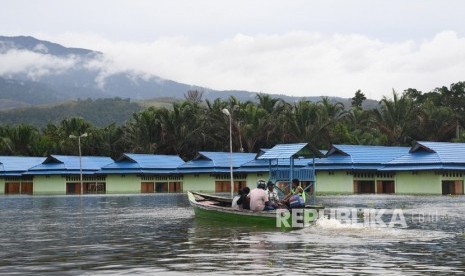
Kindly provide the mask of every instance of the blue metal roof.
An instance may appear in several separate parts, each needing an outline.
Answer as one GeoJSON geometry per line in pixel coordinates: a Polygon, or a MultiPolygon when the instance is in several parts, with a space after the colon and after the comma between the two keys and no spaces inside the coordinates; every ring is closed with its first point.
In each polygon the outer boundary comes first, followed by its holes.
{"type": "Polygon", "coordinates": [[[384,167],[385,163],[397,157],[408,153],[409,149],[408,147],[394,147],[376,146],[354,145],[333,145],[326,154],[326,158],[315,159],[315,169],[317,170],[376,170],[384,167]]]}
{"type": "Polygon", "coordinates": [[[119,161],[127,160],[131,160],[139,164],[142,168],[163,169],[173,169],[185,163],[179,156],[175,155],[161,155],[139,154],[135,154],[126,153],[119,161]]]}
{"type": "Polygon", "coordinates": [[[438,158],[441,163],[465,163],[465,143],[457,143],[435,142],[424,142],[420,141],[415,144],[410,151],[413,155],[418,152],[423,152],[436,153],[438,158]]]}
{"type": "Polygon", "coordinates": [[[410,148],[409,153],[387,162],[385,167],[379,170],[388,171],[402,171],[425,170],[465,170],[465,143],[426,142],[420,141],[410,148]]]}
{"type": "Polygon", "coordinates": [[[312,148],[308,143],[297,143],[295,144],[279,144],[268,150],[265,153],[258,157],[258,159],[287,159],[299,157],[299,156],[308,157],[311,155],[318,156],[323,156],[323,154],[317,150],[312,148]]]}
{"type": "Polygon", "coordinates": [[[403,165],[390,165],[379,169],[381,171],[440,171],[442,170],[465,171],[465,163],[463,164],[426,164],[422,163],[424,164],[416,164],[418,165],[413,164],[407,165],[409,164],[403,165]]]}
{"type": "Polygon", "coordinates": [[[330,156],[335,155],[348,156],[352,159],[352,163],[364,163],[379,164],[383,163],[388,162],[398,157],[408,153],[410,148],[408,147],[377,146],[355,145],[333,145],[327,154],[327,158],[331,160],[330,156]]]}
{"type": "Polygon", "coordinates": [[[376,170],[380,169],[384,167],[384,165],[380,164],[330,164],[320,165],[316,164],[315,169],[317,171],[323,171],[344,170],[376,170]]]}
{"type": "Polygon", "coordinates": [[[406,164],[411,164],[409,165],[416,164],[423,164],[442,163],[442,161],[438,153],[433,152],[429,152],[417,150],[417,151],[403,155],[390,161],[386,163],[387,165],[406,164]]]}
{"type": "MultiPolygon", "coordinates": [[[[43,163],[30,168],[24,175],[53,174],[74,174],[79,173],[80,169],[80,157],[78,156],[51,155],[47,157],[43,163]]],[[[82,168],[83,174],[100,170],[102,167],[108,165],[114,161],[109,157],[81,156],[82,164],[82,168]]]]}
{"type": "Polygon", "coordinates": [[[129,174],[164,174],[173,172],[176,168],[185,163],[179,156],[173,155],[164,155],[142,154],[134,154],[126,153],[115,162],[105,166],[98,172],[104,174],[108,173],[129,174]]]}
{"type": "MultiPolygon", "coordinates": [[[[370,170],[393,171],[436,170],[465,170],[465,143],[422,142],[418,142],[412,147],[397,147],[350,145],[334,145],[326,152],[326,158],[315,158],[315,167],[317,171],[326,170],[370,170]]],[[[109,157],[82,156],[82,162],[83,174],[105,173],[138,174],[191,173],[228,173],[230,164],[230,152],[206,152],[202,151],[192,160],[185,163],[179,156],[167,155],[136,154],[126,153],[115,162],[109,157]]],[[[295,167],[313,167],[313,158],[296,158],[303,152],[307,154],[314,151],[305,143],[295,144],[277,145],[271,149],[261,149],[260,153],[232,153],[233,167],[235,172],[268,172],[270,161],[273,168],[289,168],[291,157],[295,167]]],[[[79,173],[79,156],[52,155],[47,158],[39,157],[22,157],[0,156],[0,175],[62,175],[79,173]]]]}
{"type": "Polygon", "coordinates": [[[177,168],[177,173],[218,173],[229,172],[230,164],[230,157],[232,156],[233,166],[235,172],[241,165],[242,165],[250,161],[254,160],[256,153],[232,153],[231,156],[229,152],[199,152],[196,158],[183,164],[177,168]]]}
{"type": "Polygon", "coordinates": [[[205,152],[201,151],[193,160],[189,161],[178,167],[178,169],[189,168],[205,168],[226,167],[230,168],[230,158],[232,158],[233,167],[238,167],[254,159],[256,154],[254,153],[232,153],[232,155],[228,152],[205,152]]]}
{"type": "Polygon", "coordinates": [[[30,168],[37,165],[41,163],[45,160],[45,157],[28,157],[8,156],[0,156],[0,175],[7,176],[19,176],[30,168]]]}

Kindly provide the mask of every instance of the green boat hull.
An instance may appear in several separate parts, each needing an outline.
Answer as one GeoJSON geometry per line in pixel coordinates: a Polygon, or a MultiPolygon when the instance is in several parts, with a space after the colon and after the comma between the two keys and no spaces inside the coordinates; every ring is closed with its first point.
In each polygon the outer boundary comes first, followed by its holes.
{"type": "Polygon", "coordinates": [[[229,224],[246,224],[253,225],[261,227],[276,227],[276,217],[273,213],[273,216],[255,216],[242,214],[232,213],[228,213],[220,211],[214,210],[207,210],[199,207],[193,206],[196,218],[200,218],[204,219],[227,222],[229,224]]]}
{"type": "Polygon", "coordinates": [[[272,227],[286,229],[298,228],[307,226],[313,223],[318,217],[318,208],[300,209],[295,209],[291,211],[284,209],[279,209],[276,211],[269,211],[255,212],[247,210],[236,210],[226,207],[207,205],[202,205],[201,203],[197,202],[193,194],[189,192],[188,194],[190,202],[194,210],[196,218],[224,223],[224,224],[229,226],[234,225],[244,225],[256,227],[272,227]],[[293,218],[293,215],[300,215],[300,219],[293,218]],[[297,214],[293,214],[294,211],[297,214]]]}

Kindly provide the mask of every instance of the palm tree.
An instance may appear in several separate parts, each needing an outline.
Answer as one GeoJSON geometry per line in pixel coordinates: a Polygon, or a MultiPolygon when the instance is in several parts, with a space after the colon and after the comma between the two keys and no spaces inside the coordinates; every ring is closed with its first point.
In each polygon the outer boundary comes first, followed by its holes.
{"type": "Polygon", "coordinates": [[[413,118],[415,111],[413,101],[403,96],[399,98],[398,94],[393,89],[393,98],[391,101],[384,96],[380,103],[380,109],[375,110],[376,123],[381,132],[387,136],[387,145],[409,145],[412,139],[410,134],[412,133],[414,121],[413,118]]]}
{"type": "Polygon", "coordinates": [[[417,116],[416,130],[413,134],[414,140],[441,141],[449,141],[454,138],[457,124],[457,120],[454,114],[453,110],[448,107],[438,106],[434,105],[430,100],[426,100],[421,107],[421,109],[417,116]]]}
{"type": "Polygon", "coordinates": [[[281,125],[281,132],[284,143],[289,142],[299,142],[304,141],[308,142],[313,143],[318,139],[317,137],[320,132],[322,128],[318,123],[319,117],[318,106],[314,103],[307,101],[300,101],[294,105],[293,109],[287,111],[283,118],[284,121],[281,125]]]}
{"type": "Polygon", "coordinates": [[[285,103],[282,99],[278,98],[272,98],[270,95],[266,94],[259,93],[255,96],[258,100],[258,106],[262,108],[267,112],[270,114],[275,114],[280,112],[283,111],[285,103]]]}
{"type": "Polygon", "coordinates": [[[92,135],[85,139],[88,141],[88,145],[86,154],[100,156],[109,156],[113,158],[118,158],[125,152],[128,147],[127,142],[123,139],[124,135],[123,129],[114,123],[102,128],[95,128],[90,131],[92,135]]]}
{"type": "Polygon", "coordinates": [[[249,152],[257,152],[261,147],[265,147],[270,146],[268,142],[273,132],[273,126],[270,122],[271,115],[263,108],[252,103],[248,103],[245,107],[241,112],[241,132],[243,136],[243,140],[245,141],[246,151],[249,152]]]}
{"type": "Polygon", "coordinates": [[[344,110],[344,105],[340,102],[332,103],[328,97],[322,97],[322,100],[318,102],[319,110],[319,114],[320,124],[324,126],[321,133],[322,137],[325,137],[326,141],[320,141],[319,145],[324,146],[331,146],[329,145],[336,142],[339,143],[343,143],[350,140],[348,128],[341,122],[350,114],[344,110]]]}
{"type": "Polygon", "coordinates": [[[198,104],[189,102],[184,102],[180,104],[177,103],[173,104],[173,110],[169,110],[163,107],[159,112],[159,120],[161,129],[160,144],[159,150],[164,153],[177,154],[186,158],[191,158],[195,155],[197,150],[206,144],[206,140],[203,123],[204,119],[204,110],[198,104]]]}
{"type": "Polygon", "coordinates": [[[359,108],[355,107],[350,110],[344,120],[349,129],[350,135],[349,144],[370,145],[383,145],[386,141],[386,136],[381,133],[378,128],[376,124],[376,118],[372,110],[366,110],[359,108]]]}
{"type": "Polygon", "coordinates": [[[17,155],[26,156],[37,155],[39,152],[38,148],[38,144],[40,137],[38,130],[34,127],[30,125],[21,124],[13,127],[7,126],[3,128],[0,134],[0,141],[1,147],[3,154],[12,155],[17,155]]]}
{"type": "Polygon", "coordinates": [[[159,145],[161,134],[161,127],[157,116],[158,112],[155,108],[151,107],[139,113],[134,113],[132,117],[126,124],[123,128],[123,143],[127,144],[128,148],[126,149],[130,152],[143,153],[155,153],[159,145]]]}

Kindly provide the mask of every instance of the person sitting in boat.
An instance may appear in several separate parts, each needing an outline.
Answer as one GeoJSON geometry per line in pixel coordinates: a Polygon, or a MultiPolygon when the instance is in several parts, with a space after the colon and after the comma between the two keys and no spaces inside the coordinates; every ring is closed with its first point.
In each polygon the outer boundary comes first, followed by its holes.
{"type": "Polygon", "coordinates": [[[232,209],[237,209],[235,210],[241,209],[242,205],[241,207],[238,203],[238,201],[241,197],[243,193],[243,190],[240,189],[238,192],[238,194],[233,198],[232,203],[232,209]]]}
{"type": "Polygon", "coordinates": [[[239,207],[239,209],[250,209],[250,199],[247,197],[250,192],[250,188],[249,187],[245,187],[242,189],[242,193],[240,197],[237,202],[237,204],[239,207]]]}
{"type": "Polygon", "coordinates": [[[304,192],[303,188],[299,185],[300,181],[297,179],[293,179],[290,193],[283,199],[283,201],[288,207],[292,209],[293,208],[302,207],[305,203],[304,192]]]}
{"type": "Polygon", "coordinates": [[[268,195],[265,190],[265,181],[260,179],[257,183],[257,188],[256,188],[251,191],[247,197],[250,198],[250,209],[253,211],[266,211],[272,210],[276,209],[272,207],[269,203],[268,195]]]}
{"type": "Polygon", "coordinates": [[[276,209],[280,206],[280,202],[279,197],[277,192],[274,188],[274,184],[272,181],[268,181],[267,184],[267,188],[266,192],[267,192],[270,205],[276,209]]]}

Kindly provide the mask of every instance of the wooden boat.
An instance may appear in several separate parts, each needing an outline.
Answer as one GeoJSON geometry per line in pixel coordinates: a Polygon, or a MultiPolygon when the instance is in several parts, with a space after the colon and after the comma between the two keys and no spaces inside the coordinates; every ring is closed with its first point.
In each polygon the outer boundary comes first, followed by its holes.
{"type": "MultiPolygon", "coordinates": [[[[194,210],[196,217],[211,220],[217,220],[239,225],[247,224],[259,227],[268,227],[291,228],[296,227],[292,220],[292,212],[286,209],[279,209],[272,211],[261,211],[257,212],[243,209],[237,210],[231,208],[232,199],[219,196],[212,195],[188,191],[188,196],[190,203],[194,210]]],[[[313,222],[317,219],[319,214],[318,210],[324,208],[321,206],[305,206],[305,208],[298,208],[302,211],[304,209],[309,211],[305,221],[305,226],[313,222]]],[[[298,227],[302,227],[300,224],[298,227]]]]}

